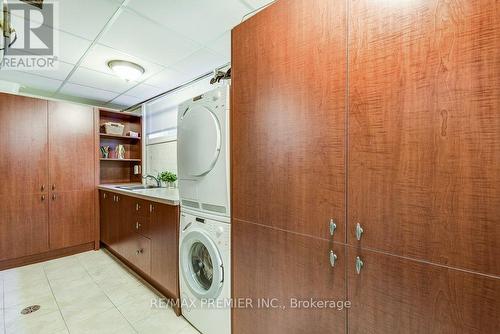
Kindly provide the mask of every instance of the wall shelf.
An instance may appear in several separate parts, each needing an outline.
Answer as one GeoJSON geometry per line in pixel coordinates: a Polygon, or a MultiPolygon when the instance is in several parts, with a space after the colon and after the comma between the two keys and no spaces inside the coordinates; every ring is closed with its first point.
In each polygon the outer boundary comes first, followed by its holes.
{"type": "Polygon", "coordinates": [[[141,137],[134,137],[121,135],[117,135],[101,133],[99,134],[101,138],[108,138],[122,140],[130,140],[132,141],[141,140],[141,137]]]}
{"type": "Polygon", "coordinates": [[[112,161],[129,162],[141,162],[141,159],[124,159],[108,158],[100,158],[100,161],[112,161]]]}

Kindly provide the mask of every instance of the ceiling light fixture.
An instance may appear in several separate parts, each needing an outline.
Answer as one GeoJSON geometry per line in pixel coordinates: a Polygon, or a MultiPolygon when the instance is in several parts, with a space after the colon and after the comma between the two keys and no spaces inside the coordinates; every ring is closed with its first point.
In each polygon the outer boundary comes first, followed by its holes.
{"type": "Polygon", "coordinates": [[[140,78],[144,74],[145,70],[142,66],[132,62],[121,60],[112,60],[107,62],[107,66],[118,76],[122,78],[127,81],[134,81],[140,78]]]}

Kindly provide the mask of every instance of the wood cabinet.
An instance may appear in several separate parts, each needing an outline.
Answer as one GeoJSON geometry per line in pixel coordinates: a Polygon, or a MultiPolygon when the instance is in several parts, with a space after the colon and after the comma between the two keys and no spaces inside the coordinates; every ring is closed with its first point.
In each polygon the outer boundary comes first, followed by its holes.
{"type": "MultiPolygon", "coordinates": [[[[100,218],[101,242],[128,264],[166,296],[174,299],[179,297],[178,265],[179,213],[179,206],[158,203],[116,193],[110,191],[100,190],[100,218]]],[[[180,309],[176,307],[176,312],[180,315],[180,309]]]]}
{"type": "Polygon", "coordinates": [[[365,247],[494,275],[500,275],[500,259],[498,252],[500,233],[500,169],[500,149],[498,136],[500,127],[498,83],[493,78],[500,75],[500,58],[491,51],[499,48],[498,2],[494,1],[449,1],[444,3],[436,0],[412,3],[386,4],[365,0],[352,1],[349,44],[351,54],[349,68],[350,81],[349,140],[349,244],[357,244],[354,225],[359,222],[364,230],[361,244],[365,247]]]}
{"type": "Polygon", "coordinates": [[[232,30],[232,91],[231,136],[233,149],[231,153],[232,167],[232,210],[234,218],[321,238],[328,238],[329,221],[334,218],[337,226],[336,241],[345,242],[345,157],[346,59],[346,14],[345,1],[298,0],[294,1],[280,1],[265,9],[232,30]]]}
{"type": "Polygon", "coordinates": [[[312,333],[349,332],[355,333],[497,333],[499,329],[500,258],[498,254],[500,235],[500,124],[498,79],[500,72],[498,2],[493,0],[354,1],[327,1],[281,0],[264,9],[232,30],[232,101],[231,120],[233,297],[275,296],[286,299],[294,295],[314,296],[318,293],[329,299],[347,297],[352,303],[344,323],[338,313],[291,310],[233,309],[233,332],[312,333]],[[333,248],[344,268],[334,268],[335,275],[345,277],[343,287],[332,285],[327,254],[333,248]],[[337,225],[332,237],[328,232],[330,217],[337,225]],[[365,263],[358,275],[355,266],[357,256],[365,263]],[[363,234],[355,235],[358,222],[363,234]]]}
{"type": "Polygon", "coordinates": [[[93,108],[67,103],[50,101],[7,94],[0,94],[0,167],[4,175],[0,189],[1,214],[0,237],[0,268],[22,265],[30,261],[38,261],[62,254],[70,254],[71,250],[80,251],[95,241],[94,228],[95,161],[94,130],[94,116],[93,108]]]}
{"type": "Polygon", "coordinates": [[[179,296],[179,266],[178,262],[179,258],[179,207],[155,203],[151,203],[152,211],[150,225],[150,234],[152,242],[152,252],[151,275],[153,279],[173,296],[179,296]]]}
{"type": "Polygon", "coordinates": [[[388,255],[366,250],[360,250],[349,247],[347,261],[349,299],[353,305],[349,310],[349,333],[355,334],[384,333],[410,333],[414,334],[443,333],[498,333],[500,326],[498,315],[500,307],[500,284],[498,279],[491,277],[388,255]],[[359,275],[356,271],[355,260],[356,256],[360,257],[364,264],[359,275]]]}
{"type": "Polygon", "coordinates": [[[307,237],[237,220],[233,220],[233,270],[233,298],[242,300],[251,299],[251,307],[233,308],[233,333],[244,334],[261,333],[345,333],[346,308],[342,306],[346,297],[345,258],[345,246],[341,244],[333,244],[327,240],[307,237]],[[336,301],[340,307],[309,307],[299,303],[312,301],[336,301]],[[338,258],[333,268],[330,264],[329,253],[332,249],[338,258]],[[265,306],[266,301],[273,302],[272,307],[265,306]]]}
{"type": "Polygon", "coordinates": [[[94,241],[94,160],[95,156],[94,135],[94,117],[93,108],[69,103],[48,101],[49,145],[50,210],[50,249],[58,249],[94,241]]]}

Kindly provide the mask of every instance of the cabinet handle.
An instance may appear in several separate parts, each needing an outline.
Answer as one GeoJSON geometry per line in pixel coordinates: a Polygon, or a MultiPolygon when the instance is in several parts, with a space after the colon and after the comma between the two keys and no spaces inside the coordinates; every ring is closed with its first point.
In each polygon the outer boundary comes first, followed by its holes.
{"type": "Polygon", "coordinates": [[[338,257],[337,256],[333,251],[334,250],[331,250],[329,255],[330,263],[331,267],[334,267],[335,265],[335,263],[338,257]]]}
{"type": "Polygon", "coordinates": [[[152,204],[150,204],[150,212],[153,212],[154,210],[154,205],[152,204]]]}
{"type": "Polygon", "coordinates": [[[52,188],[51,186],[52,190],[55,190],[56,187],[55,184],[52,184],[52,188]]]}
{"type": "Polygon", "coordinates": [[[119,202],[120,197],[117,195],[116,198],[116,202],[119,202]]]}
{"type": "Polygon", "coordinates": [[[356,228],[356,238],[359,242],[361,240],[361,236],[362,236],[364,230],[363,229],[359,223],[357,223],[356,228]]]}
{"type": "Polygon", "coordinates": [[[52,200],[55,200],[56,198],[56,194],[53,194],[52,196],[52,200]]]}
{"type": "Polygon", "coordinates": [[[103,193],[103,198],[106,199],[107,198],[107,194],[105,193],[103,193]]]}
{"type": "Polygon", "coordinates": [[[139,229],[142,225],[138,222],[136,222],[136,229],[139,230],[139,229]]]}
{"type": "Polygon", "coordinates": [[[41,185],[41,191],[43,192],[45,189],[45,185],[41,185]]]}
{"type": "Polygon", "coordinates": [[[357,274],[359,275],[364,264],[362,260],[361,260],[359,256],[357,256],[356,259],[355,265],[357,274]]]}
{"type": "Polygon", "coordinates": [[[46,200],[45,199],[45,195],[42,195],[41,198],[42,201],[46,200]]]}
{"type": "Polygon", "coordinates": [[[136,251],[136,255],[139,255],[143,253],[143,249],[138,250],[136,251]]]}
{"type": "Polygon", "coordinates": [[[139,211],[140,206],[139,203],[136,203],[136,211],[139,211]]]}
{"type": "Polygon", "coordinates": [[[330,220],[329,227],[330,236],[333,236],[335,232],[337,227],[335,219],[331,218],[330,220]]]}

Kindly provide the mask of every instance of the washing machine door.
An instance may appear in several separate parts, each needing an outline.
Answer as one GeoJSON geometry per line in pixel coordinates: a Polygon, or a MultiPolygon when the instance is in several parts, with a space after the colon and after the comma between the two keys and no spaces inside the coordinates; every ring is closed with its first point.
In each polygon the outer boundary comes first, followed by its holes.
{"type": "Polygon", "coordinates": [[[178,142],[179,168],[185,176],[197,177],[205,175],[212,170],[215,165],[221,149],[221,140],[222,138],[220,124],[215,114],[207,106],[201,105],[195,105],[184,110],[179,120],[178,129],[178,142]]]}
{"type": "Polygon", "coordinates": [[[180,249],[180,265],[183,277],[186,284],[193,295],[200,299],[216,299],[220,294],[224,280],[224,267],[220,253],[216,245],[207,233],[198,229],[187,232],[182,241],[180,249]]]}

